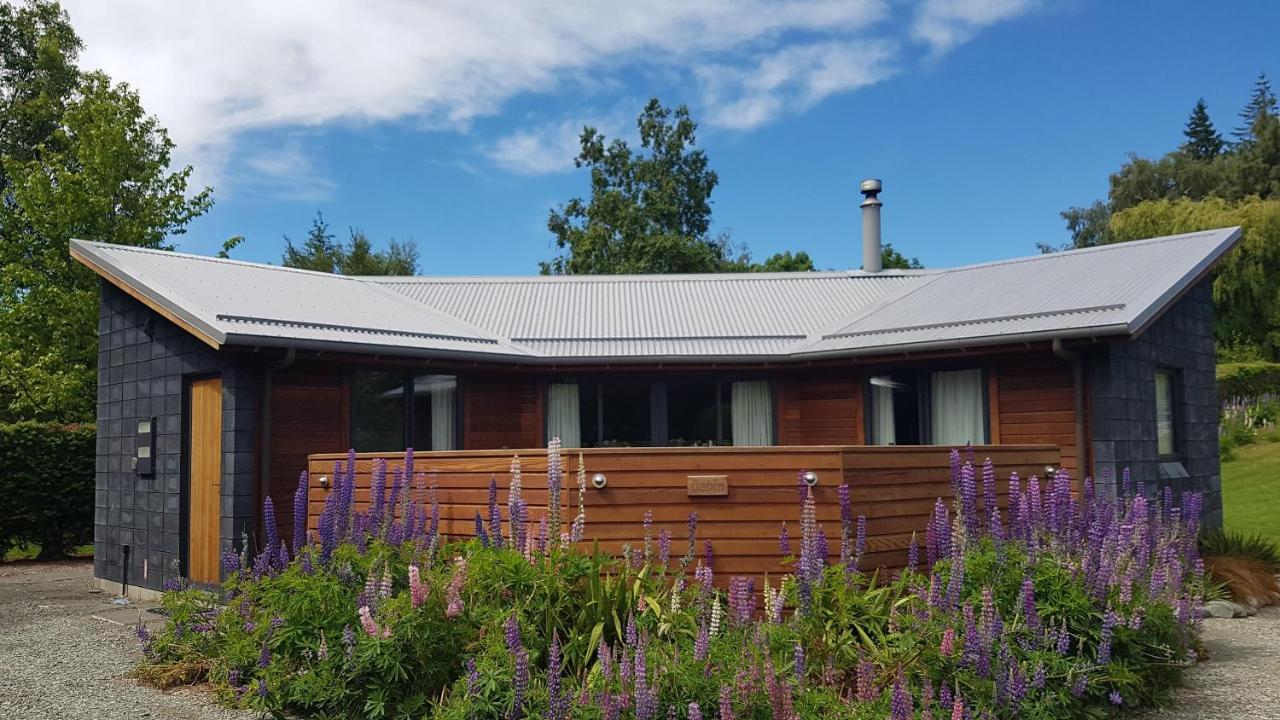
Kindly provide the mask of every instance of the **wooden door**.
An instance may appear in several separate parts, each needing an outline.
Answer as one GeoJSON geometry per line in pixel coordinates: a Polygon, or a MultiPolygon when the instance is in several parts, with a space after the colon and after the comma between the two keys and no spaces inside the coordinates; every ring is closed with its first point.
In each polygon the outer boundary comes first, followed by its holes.
{"type": "Polygon", "coordinates": [[[189,475],[188,554],[188,577],[193,583],[219,583],[222,449],[222,378],[214,377],[191,382],[190,390],[190,424],[188,458],[189,475]]]}

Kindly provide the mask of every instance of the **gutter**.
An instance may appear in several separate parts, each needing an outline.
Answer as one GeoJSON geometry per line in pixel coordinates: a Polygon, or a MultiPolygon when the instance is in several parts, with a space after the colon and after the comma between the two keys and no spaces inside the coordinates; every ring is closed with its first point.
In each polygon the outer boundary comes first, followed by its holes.
{"type": "MultiPolygon", "coordinates": [[[[263,374],[262,406],[260,415],[261,427],[259,435],[261,444],[260,457],[258,506],[261,507],[263,500],[270,495],[271,485],[271,468],[272,408],[273,380],[276,372],[287,368],[293,364],[296,358],[296,348],[290,347],[285,350],[284,356],[268,365],[263,374]]],[[[259,521],[260,537],[266,537],[266,529],[260,516],[259,521]]]]}
{"type": "Polygon", "coordinates": [[[1073,368],[1073,399],[1075,434],[1078,463],[1077,473],[1083,479],[1090,471],[1087,461],[1089,454],[1085,444],[1084,391],[1083,360],[1079,353],[1065,349],[1061,337],[1055,337],[1052,341],[1052,351],[1056,357],[1072,364],[1073,368]]]}

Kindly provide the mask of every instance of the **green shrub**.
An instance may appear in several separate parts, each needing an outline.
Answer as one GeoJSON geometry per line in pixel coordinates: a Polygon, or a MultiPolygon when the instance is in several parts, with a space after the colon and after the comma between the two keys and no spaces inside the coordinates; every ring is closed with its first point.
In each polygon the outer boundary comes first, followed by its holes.
{"type": "Polygon", "coordinates": [[[39,545],[41,559],[62,557],[77,546],[93,541],[95,469],[95,428],[91,425],[64,425],[45,423],[24,422],[0,426],[0,558],[15,546],[39,545]]]}
{"type": "Polygon", "coordinates": [[[1262,362],[1243,362],[1241,363],[1224,363],[1217,365],[1218,397],[1223,398],[1248,398],[1280,393],[1280,363],[1262,362]]]}

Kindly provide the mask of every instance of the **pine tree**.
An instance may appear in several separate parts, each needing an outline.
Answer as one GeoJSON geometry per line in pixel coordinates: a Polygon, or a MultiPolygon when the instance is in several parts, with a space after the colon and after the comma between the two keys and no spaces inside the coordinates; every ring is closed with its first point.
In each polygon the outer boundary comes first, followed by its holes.
{"type": "Polygon", "coordinates": [[[1271,89],[1269,81],[1264,73],[1260,73],[1255,83],[1254,90],[1250,100],[1240,114],[1241,125],[1231,132],[1238,144],[1248,144],[1254,140],[1254,127],[1259,117],[1265,115],[1274,117],[1277,113],[1277,98],[1271,89]]]}
{"type": "Polygon", "coordinates": [[[1183,151],[1192,158],[1203,160],[1210,160],[1222,152],[1224,148],[1224,140],[1216,130],[1210,118],[1205,101],[1201,98],[1197,100],[1186,126],[1184,133],[1186,140],[1182,147],[1183,151]]]}

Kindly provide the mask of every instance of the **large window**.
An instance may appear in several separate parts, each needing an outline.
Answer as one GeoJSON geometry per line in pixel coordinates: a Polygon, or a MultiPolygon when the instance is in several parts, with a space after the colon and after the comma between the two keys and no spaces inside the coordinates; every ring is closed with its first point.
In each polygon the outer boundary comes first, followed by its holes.
{"type": "Polygon", "coordinates": [[[873,375],[868,385],[868,441],[875,445],[902,445],[925,444],[958,446],[969,443],[980,444],[987,442],[986,382],[983,372],[979,368],[926,372],[905,371],[873,375]]]}
{"type": "Polygon", "coordinates": [[[773,407],[771,387],[767,380],[730,378],[700,375],[656,378],[613,376],[602,378],[586,378],[550,383],[547,395],[547,436],[560,438],[564,447],[758,445],[773,444],[773,407]]]}
{"type": "Polygon", "coordinates": [[[1175,397],[1176,375],[1172,370],[1156,370],[1155,377],[1156,432],[1158,456],[1170,456],[1176,454],[1175,409],[1175,397]]]}
{"type": "Polygon", "coordinates": [[[354,449],[361,452],[402,451],[408,446],[420,450],[449,450],[458,448],[458,384],[456,376],[437,374],[411,374],[399,371],[359,370],[354,373],[352,385],[352,436],[354,449]]]}

